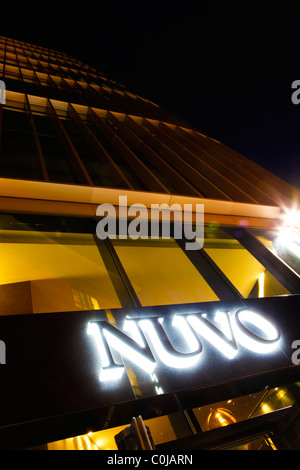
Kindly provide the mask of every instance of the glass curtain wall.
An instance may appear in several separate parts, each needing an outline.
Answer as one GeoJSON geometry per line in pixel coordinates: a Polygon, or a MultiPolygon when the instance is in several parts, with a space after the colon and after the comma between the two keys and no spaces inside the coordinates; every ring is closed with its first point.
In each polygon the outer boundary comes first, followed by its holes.
{"type": "MultiPolygon", "coordinates": [[[[0,252],[2,268],[0,274],[0,290],[3,296],[1,314],[8,314],[15,311],[21,313],[38,313],[123,307],[127,305],[125,291],[129,287],[137,301],[133,306],[144,306],[204,302],[223,300],[217,285],[221,280],[217,277],[207,276],[206,268],[208,264],[198,264],[194,261],[205,255],[211,269],[221,271],[223,283],[234,286],[241,298],[286,295],[290,292],[263,264],[263,260],[259,260],[242,245],[239,240],[220,227],[216,231],[206,227],[203,248],[196,253],[192,261],[187,253],[174,239],[100,240],[96,237],[96,219],[49,218],[38,216],[11,216],[3,214],[0,218],[0,252]],[[29,306],[9,310],[3,298],[12,298],[10,292],[17,289],[24,289],[29,299],[29,306]]],[[[297,274],[290,270],[298,278],[297,274]]]]}

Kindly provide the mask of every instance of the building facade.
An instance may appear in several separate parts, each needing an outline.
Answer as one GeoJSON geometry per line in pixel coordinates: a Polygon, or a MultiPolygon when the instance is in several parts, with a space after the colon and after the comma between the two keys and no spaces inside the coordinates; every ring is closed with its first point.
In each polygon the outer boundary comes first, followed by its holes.
{"type": "Polygon", "coordinates": [[[300,286],[300,236],[296,227],[299,190],[221,143],[203,134],[155,104],[130,92],[94,69],[65,54],[0,36],[0,76],[3,83],[0,108],[0,207],[1,267],[0,282],[1,398],[0,438],[2,448],[26,448],[43,445],[50,449],[116,449],[115,436],[130,424],[132,418],[141,415],[149,429],[156,449],[243,448],[299,448],[298,400],[300,395],[300,382],[297,350],[300,346],[299,302],[300,286]],[[189,249],[186,231],[176,238],[176,227],[186,214],[182,207],[188,208],[188,225],[195,238],[199,206],[202,211],[200,249],[189,249]],[[156,209],[156,237],[151,236],[150,210],[156,209]],[[99,221],[105,221],[106,237],[96,235],[99,221]],[[130,227],[140,231],[140,236],[130,236],[130,227]],[[166,225],[170,232],[169,237],[163,232],[166,225]]]}

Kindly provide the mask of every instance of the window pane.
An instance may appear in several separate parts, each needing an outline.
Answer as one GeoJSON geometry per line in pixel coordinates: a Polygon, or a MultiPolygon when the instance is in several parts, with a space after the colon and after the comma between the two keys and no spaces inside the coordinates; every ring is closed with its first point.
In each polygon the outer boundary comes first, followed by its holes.
{"type": "Polygon", "coordinates": [[[118,240],[112,240],[114,247],[135,290],[143,306],[170,304],[214,301],[219,300],[217,296],[201,275],[185,255],[185,254],[173,239],[171,240],[126,240],[122,241],[118,240]]]}
{"type": "Polygon", "coordinates": [[[103,187],[111,187],[126,188],[128,187],[120,175],[117,180],[115,173],[113,176],[110,166],[106,161],[102,161],[95,152],[91,144],[87,142],[85,138],[71,120],[61,120],[78,154],[86,168],[95,185],[103,187]]]}
{"type": "Polygon", "coordinates": [[[25,113],[3,109],[3,115],[0,156],[0,176],[5,177],[33,179],[38,179],[37,160],[36,149],[34,143],[33,134],[30,125],[28,117],[25,113]]]}
{"type": "Polygon", "coordinates": [[[263,230],[256,230],[252,229],[254,230],[250,230],[262,243],[287,264],[297,273],[300,275],[300,236],[299,232],[295,230],[285,229],[277,230],[273,229],[263,230]]]}
{"type": "MultiPolygon", "coordinates": [[[[147,186],[139,178],[132,169],[125,161],[117,150],[97,127],[92,124],[94,123],[89,122],[88,125],[103,147],[125,176],[132,185],[134,189],[141,190],[147,190],[147,186]]],[[[120,185],[120,181],[117,187],[124,187],[120,185]]]]}
{"type": "MultiPolygon", "coordinates": [[[[47,444],[48,450],[119,450],[115,441],[115,436],[125,429],[129,427],[130,423],[128,424],[95,432],[91,432],[87,434],[50,443],[47,444]]],[[[174,440],[178,438],[185,437],[192,435],[185,420],[180,413],[174,413],[167,416],[162,416],[155,418],[144,420],[145,425],[150,429],[152,438],[155,446],[156,445],[174,440]],[[178,429],[180,429],[180,434],[179,436],[178,429]]]]}
{"type": "Polygon", "coordinates": [[[48,174],[51,181],[66,183],[76,183],[76,178],[72,169],[61,141],[60,140],[53,123],[51,119],[47,116],[34,115],[35,123],[44,158],[46,163],[48,174]]]}
{"type": "Polygon", "coordinates": [[[300,383],[295,383],[282,387],[278,387],[260,391],[247,395],[238,397],[220,402],[194,408],[193,411],[200,426],[203,432],[222,427],[276,411],[293,405],[299,399],[300,389],[300,383]]]}
{"type": "MultiPolygon", "coordinates": [[[[57,233],[49,232],[0,230],[0,257],[5,268],[0,275],[0,301],[8,310],[1,308],[1,313],[5,315],[14,312],[13,304],[10,311],[5,300],[5,292],[9,292],[11,296],[23,284],[30,292],[33,313],[39,313],[121,307],[120,303],[110,278],[92,235],[84,233],[57,233]]],[[[18,313],[32,313],[24,311],[18,313]]]]}
{"type": "Polygon", "coordinates": [[[221,229],[216,229],[210,230],[209,228],[205,230],[204,245],[204,250],[232,283],[245,298],[252,297],[264,297],[289,294],[288,290],[248,251],[235,239],[221,229]]]}

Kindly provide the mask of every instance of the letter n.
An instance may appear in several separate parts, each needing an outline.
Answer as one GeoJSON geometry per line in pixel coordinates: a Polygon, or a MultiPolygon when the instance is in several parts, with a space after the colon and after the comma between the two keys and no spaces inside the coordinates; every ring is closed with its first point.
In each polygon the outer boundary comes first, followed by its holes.
{"type": "Polygon", "coordinates": [[[116,364],[112,355],[111,349],[113,349],[148,373],[152,373],[156,365],[156,363],[149,348],[140,346],[138,343],[112,325],[105,321],[91,321],[88,326],[88,334],[93,335],[96,341],[101,361],[101,368],[99,378],[101,382],[104,381],[119,379],[122,375],[124,370],[124,366],[116,364]]]}

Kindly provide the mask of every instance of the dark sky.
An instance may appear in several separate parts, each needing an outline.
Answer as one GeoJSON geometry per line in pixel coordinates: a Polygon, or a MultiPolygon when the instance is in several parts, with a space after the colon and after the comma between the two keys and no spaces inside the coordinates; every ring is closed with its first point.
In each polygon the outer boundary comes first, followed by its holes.
{"type": "Polygon", "coordinates": [[[234,2],[224,1],[173,2],[165,1],[158,2],[100,1],[40,3],[37,10],[32,3],[24,2],[20,5],[1,6],[2,19],[0,34],[48,47],[68,53],[95,67],[109,77],[123,84],[130,90],[159,104],[189,122],[203,132],[230,146],[300,188],[300,106],[293,105],[291,99],[293,82],[300,79],[300,7],[290,2],[263,2],[269,6],[247,1],[234,2]]]}

